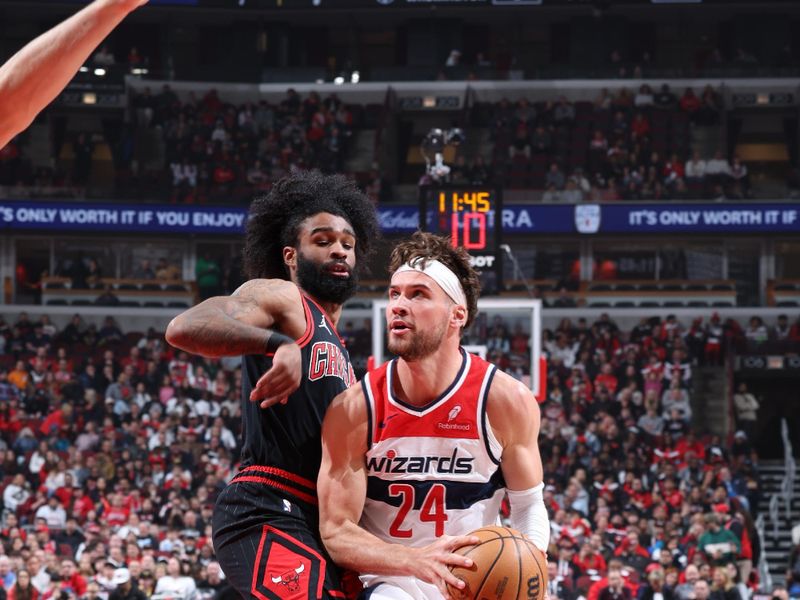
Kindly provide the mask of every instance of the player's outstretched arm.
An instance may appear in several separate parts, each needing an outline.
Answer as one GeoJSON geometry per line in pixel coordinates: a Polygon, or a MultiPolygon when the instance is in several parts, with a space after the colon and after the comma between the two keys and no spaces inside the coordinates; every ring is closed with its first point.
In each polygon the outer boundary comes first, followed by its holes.
{"type": "Polygon", "coordinates": [[[521,383],[505,373],[498,371],[492,383],[487,406],[487,413],[493,431],[503,448],[501,466],[510,503],[512,527],[527,535],[542,552],[547,552],[550,530],[548,514],[543,501],[543,469],[538,444],[540,424],[540,411],[534,394],[521,383]]]}
{"type": "Polygon", "coordinates": [[[211,357],[274,353],[273,366],[260,378],[249,399],[262,401],[262,408],[283,400],[299,387],[301,372],[299,347],[292,341],[301,336],[305,328],[305,314],[299,289],[290,281],[261,279],[247,281],[230,296],[210,298],[175,317],[166,328],[166,339],[171,345],[195,354],[211,357]],[[273,331],[271,327],[279,327],[281,331],[273,331]]]}
{"type": "Polygon", "coordinates": [[[0,149],[16,135],[29,126],[38,113],[44,108],[62,91],[91,53],[110,32],[133,10],[145,4],[149,0],[95,0],[92,4],[30,42],[6,62],[0,69],[0,128],[0,149]]]}
{"type": "Polygon", "coordinates": [[[169,324],[166,331],[166,339],[172,345],[192,353],[212,358],[248,354],[265,354],[270,338],[282,334],[270,330],[274,325],[283,326],[289,316],[298,316],[297,333],[301,334],[306,324],[299,290],[292,282],[276,279],[249,280],[241,286],[230,296],[212,297],[178,315],[169,324]]]}
{"type": "Polygon", "coordinates": [[[360,385],[348,389],[334,399],[325,416],[322,435],[323,453],[317,488],[320,512],[320,532],[326,548],[336,564],[360,573],[412,576],[437,586],[444,597],[448,597],[446,584],[460,588],[465,585],[448,570],[449,565],[470,567],[472,560],[453,552],[459,547],[478,543],[478,538],[471,536],[444,536],[429,546],[416,548],[385,542],[358,526],[365,501],[368,481],[365,460],[367,437],[367,413],[363,391],[360,385]]]}

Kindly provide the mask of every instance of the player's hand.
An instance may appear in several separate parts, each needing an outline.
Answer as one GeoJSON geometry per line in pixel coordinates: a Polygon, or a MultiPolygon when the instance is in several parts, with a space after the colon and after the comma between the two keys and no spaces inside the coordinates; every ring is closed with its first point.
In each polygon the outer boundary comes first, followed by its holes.
{"type": "Polygon", "coordinates": [[[299,388],[302,375],[301,348],[295,343],[281,345],[274,354],[271,368],[261,376],[250,395],[250,401],[260,402],[260,408],[267,408],[280,402],[285,404],[291,394],[299,388]]]}
{"type": "Polygon", "coordinates": [[[419,579],[436,586],[445,598],[450,598],[447,585],[460,589],[464,589],[464,582],[451,573],[448,567],[452,566],[467,567],[472,566],[473,562],[470,558],[454,553],[459,547],[477,545],[481,540],[475,536],[442,536],[435,542],[427,546],[417,549],[413,549],[416,555],[412,559],[412,575],[419,579]]]}

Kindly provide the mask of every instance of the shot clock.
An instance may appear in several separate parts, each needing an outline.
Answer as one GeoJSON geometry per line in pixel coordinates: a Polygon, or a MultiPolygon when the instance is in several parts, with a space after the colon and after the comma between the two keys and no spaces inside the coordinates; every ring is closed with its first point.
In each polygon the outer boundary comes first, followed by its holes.
{"type": "Polygon", "coordinates": [[[501,264],[499,248],[502,241],[502,199],[500,190],[488,187],[466,186],[422,186],[420,190],[420,229],[438,234],[449,236],[454,246],[463,246],[472,257],[472,264],[480,273],[485,292],[495,292],[500,288],[501,264]]]}

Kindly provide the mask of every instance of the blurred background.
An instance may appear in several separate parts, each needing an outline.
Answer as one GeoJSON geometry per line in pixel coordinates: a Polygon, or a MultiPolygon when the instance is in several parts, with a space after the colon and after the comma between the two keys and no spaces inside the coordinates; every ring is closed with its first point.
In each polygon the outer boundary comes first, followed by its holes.
{"type": "MultiPolygon", "coordinates": [[[[357,297],[348,304],[339,326],[360,376],[372,354],[372,301],[385,295],[387,257],[393,243],[420,227],[461,236],[484,272],[484,299],[542,301],[541,331],[510,308],[485,310],[464,341],[484,347],[491,361],[528,382],[535,335],[547,364],[541,443],[552,528],[551,600],[594,599],[606,589],[608,562],[621,560],[633,597],[659,593],[666,600],[706,600],[695,579],[708,580],[714,600],[800,597],[800,501],[795,459],[800,445],[800,159],[798,155],[800,96],[800,5],[794,1],[628,0],[151,0],[116,29],[54,103],[0,152],[0,483],[2,494],[0,588],[10,592],[21,570],[29,573],[40,596],[105,598],[115,589],[114,570],[125,567],[148,596],[212,598],[227,593],[210,545],[209,508],[238,463],[240,373],[238,360],[193,358],[166,345],[162,333],[172,316],[205,297],[232,292],[241,282],[242,235],[249,201],[296,168],[347,173],[374,201],[384,235],[357,297]],[[712,547],[722,529],[734,532],[736,549],[719,554],[712,547]]],[[[87,2],[0,0],[0,61],[87,2]]]]}

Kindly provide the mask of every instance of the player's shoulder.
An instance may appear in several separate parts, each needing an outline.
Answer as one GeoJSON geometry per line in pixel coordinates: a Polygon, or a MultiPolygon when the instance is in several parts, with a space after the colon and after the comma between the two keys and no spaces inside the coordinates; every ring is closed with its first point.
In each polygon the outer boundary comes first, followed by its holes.
{"type": "Polygon", "coordinates": [[[365,446],[367,437],[368,417],[363,392],[360,385],[355,385],[337,395],[328,408],[325,414],[322,431],[323,448],[328,448],[332,454],[350,451],[362,452],[366,450],[365,446]]]}
{"type": "Polygon", "coordinates": [[[367,413],[363,388],[359,381],[359,384],[353,385],[337,395],[331,403],[327,411],[326,418],[329,418],[355,425],[361,422],[366,422],[367,417],[367,413]]]}
{"type": "Polygon", "coordinates": [[[240,286],[231,296],[231,301],[245,307],[256,308],[272,316],[280,326],[289,328],[284,332],[299,337],[306,327],[305,311],[301,292],[297,285],[290,281],[279,279],[251,279],[240,286]]]}
{"type": "Polygon", "coordinates": [[[283,297],[294,300],[298,300],[301,294],[297,285],[291,281],[280,279],[252,279],[243,283],[231,294],[236,297],[247,298],[263,298],[268,296],[272,298],[279,297],[283,297]]]}
{"type": "Polygon", "coordinates": [[[525,384],[498,368],[495,373],[489,392],[489,398],[496,397],[512,402],[525,399],[531,399],[535,400],[534,394],[525,384]]]}
{"type": "Polygon", "coordinates": [[[490,387],[487,400],[487,409],[490,419],[495,422],[495,416],[502,419],[512,421],[519,418],[530,418],[539,413],[538,403],[535,396],[531,390],[521,382],[497,368],[490,387]]]}

